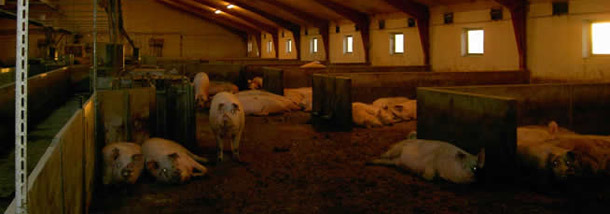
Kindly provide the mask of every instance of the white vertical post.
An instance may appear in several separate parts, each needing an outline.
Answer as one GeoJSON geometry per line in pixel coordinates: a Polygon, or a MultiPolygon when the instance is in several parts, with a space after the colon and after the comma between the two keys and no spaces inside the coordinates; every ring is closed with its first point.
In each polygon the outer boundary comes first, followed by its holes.
{"type": "Polygon", "coordinates": [[[16,213],[20,214],[28,212],[27,205],[27,156],[27,108],[28,52],[28,8],[29,4],[28,0],[17,0],[17,13],[16,53],[15,94],[15,196],[17,204],[16,213]]]}

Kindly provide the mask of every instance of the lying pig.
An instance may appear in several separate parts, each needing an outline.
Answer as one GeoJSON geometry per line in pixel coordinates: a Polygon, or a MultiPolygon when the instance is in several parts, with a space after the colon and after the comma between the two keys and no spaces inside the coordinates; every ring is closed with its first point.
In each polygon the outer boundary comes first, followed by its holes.
{"type": "Polygon", "coordinates": [[[210,114],[209,118],[211,127],[216,139],[218,147],[218,162],[222,162],[223,158],[223,140],[228,137],[231,139],[231,148],[233,153],[233,157],[240,162],[239,153],[239,145],[245,125],[245,116],[242,105],[235,95],[227,92],[222,92],[214,96],[210,109],[210,114]]]}
{"type": "Polygon", "coordinates": [[[170,140],[159,138],[150,138],[143,143],[142,148],[144,156],[147,170],[159,181],[167,183],[182,183],[187,181],[192,177],[201,176],[205,175],[207,171],[206,167],[200,165],[197,161],[204,163],[207,162],[207,159],[195,155],[179,144],[170,140]],[[194,170],[200,171],[196,173],[194,170]]]}
{"type": "Polygon", "coordinates": [[[195,99],[196,103],[199,108],[204,108],[206,103],[208,102],[210,83],[209,79],[206,73],[202,72],[200,72],[195,75],[193,82],[195,93],[195,99]]]}
{"type": "Polygon", "coordinates": [[[212,96],[221,92],[225,92],[234,93],[232,94],[238,93],[239,90],[237,86],[236,85],[229,82],[215,81],[211,81],[210,84],[209,91],[209,95],[212,96]]]}
{"type": "Polygon", "coordinates": [[[574,174],[574,166],[575,158],[574,153],[569,150],[553,145],[553,140],[537,144],[518,145],[517,150],[517,154],[522,166],[530,170],[535,170],[541,173],[541,177],[561,181],[565,180],[569,176],[574,174]]]}
{"type": "Polygon", "coordinates": [[[107,185],[112,184],[122,184],[120,183],[134,184],[138,179],[143,169],[144,165],[142,150],[139,144],[124,142],[116,142],[106,145],[102,150],[104,166],[103,184],[107,185]]]}
{"type": "Polygon", "coordinates": [[[379,127],[384,126],[377,116],[381,110],[373,106],[363,103],[358,102],[354,102],[352,105],[352,117],[353,123],[359,126],[366,127],[366,128],[379,127]]]}
{"type": "Polygon", "coordinates": [[[394,116],[394,123],[399,122],[402,120],[411,120],[416,118],[415,113],[416,115],[416,100],[411,100],[405,97],[387,97],[385,98],[380,98],[374,101],[373,105],[385,111],[391,112],[394,116]]]}
{"type": "Polygon", "coordinates": [[[517,145],[528,145],[539,144],[548,141],[556,139],[558,135],[575,134],[575,133],[567,129],[559,127],[555,121],[551,121],[547,126],[536,126],[538,125],[521,126],[517,127],[517,145]]]}
{"type": "Polygon", "coordinates": [[[252,90],[261,89],[263,86],[263,78],[261,77],[254,77],[253,79],[249,80],[248,81],[248,88],[252,90]]]}
{"type": "Polygon", "coordinates": [[[243,91],[236,94],[237,98],[243,106],[243,110],[246,115],[250,115],[265,116],[270,114],[274,114],[293,111],[299,110],[302,108],[291,100],[283,96],[277,95],[269,92],[258,90],[249,90],[247,91],[243,91]]]}
{"type": "Polygon", "coordinates": [[[301,88],[296,88],[284,89],[284,96],[295,103],[296,103],[301,107],[303,111],[307,111],[307,112],[311,111],[312,107],[312,88],[310,87],[305,87],[301,88]]]}
{"type": "Polygon", "coordinates": [[[438,176],[443,179],[456,183],[471,183],[476,180],[475,173],[484,166],[485,156],[484,148],[477,156],[472,155],[465,151],[453,145],[446,142],[430,140],[416,139],[408,139],[395,144],[378,159],[372,160],[369,164],[397,166],[411,171],[421,176],[427,180],[431,180],[438,176]]]}
{"type": "Polygon", "coordinates": [[[593,135],[565,134],[559,136],[555,142],[554,140],[556,146],[569,150],[574,154],[576,162],[579,163],[579,167],[577,172],[590,175],[610,175],[610,137],[607,136],[593,135]]]}

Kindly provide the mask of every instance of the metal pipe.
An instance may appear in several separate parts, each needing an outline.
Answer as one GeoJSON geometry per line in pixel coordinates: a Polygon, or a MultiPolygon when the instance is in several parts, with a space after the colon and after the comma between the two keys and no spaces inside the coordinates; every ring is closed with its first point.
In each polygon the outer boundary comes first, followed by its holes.
{"type": "Polygon", "coordinates": [[[27,179],[27,99],[28,77],[27,73],[28,67],[28,30],[29,26],[28,22],[29,16],[28,17],[29,0],[18,0],[17,13],[16,53],[17,53],[16,59],[15,92],[15,186],[16,210],[18,214],[28,213],[27,179]]]}

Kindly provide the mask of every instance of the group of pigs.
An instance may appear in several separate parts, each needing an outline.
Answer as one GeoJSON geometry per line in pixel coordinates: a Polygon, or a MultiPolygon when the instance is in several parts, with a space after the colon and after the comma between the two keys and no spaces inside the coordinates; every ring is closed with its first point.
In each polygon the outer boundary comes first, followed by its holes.
{"type": "Polygon", "coordinates": [[[403,121],[416,120],[416,100],[411,100],[405,97],[388,97],[386,98],[380,98],[376,100],[371,104],[367,104],[359,102],[352,103],[352,119],[354,123],[359,126],[368,128],[379,127],[392,124],[403,121]]]}
{"type": "Polygon", "coordinates": [[[610,176],[610,136],[590,135],[585,135],[579,134],[567,129],[559,127],[557,123],[553,121],[546,126],[526,126],[518,127],[517,132],[517,152],[519,161],[524,170],[534,172],[537,176],[555,181],[563,181],[569,177],[576,176],[610,176]]]}

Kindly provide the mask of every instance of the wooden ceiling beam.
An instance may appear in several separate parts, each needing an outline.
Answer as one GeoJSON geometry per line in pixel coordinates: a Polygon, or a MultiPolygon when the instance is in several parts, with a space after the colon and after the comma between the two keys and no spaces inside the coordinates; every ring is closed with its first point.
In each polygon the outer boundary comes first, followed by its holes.
{"type": "Polygon", "coordinates": [[[389,4],[415,18],[416,18],[418,28],[423,51],[424,55],[424,65],[430,65],[430,38],[429,34],[430,20],[430,14],[428,6],[411,0],[384,0],[389,4]]]}
{"type": "Polygon", "coordinates": [[[360,31],[364,49],[365,58],[365,62],[369,63],[370,35],[369,18],[367,14],[358,11],[353,9],[328,0],[313,0],[323,6],[333,11],[343,17],[355,23],[357,27],[360,31]]]}
{"type": "Polygon", "coordinates": [[[169,0],[156,0],[159,2],[171,8],[190,13],[190,14],[198,17],[207,21],[218,25],[236,34],[241,36],[243,38],[247,38],[247,34],[255,34],[260,33],[260,31],[233,21],[232,20],[219,18],[214,14],[207,11],[204,11],[200,9],[189,7],[185,5],[169,0]]]}
{"type": "Polygon", "coordinates": [[[264,23],[246,15],[241,13],[238,11],[231,9],[226,8],[226,5],[216,1],[206,0],[195,0],[197,3],[205,5],[222,11],[226,13],[242,19],[255,25],[265,31],[272,34],[277,34],[278,30],[276,26],[274,26],[264,23]]]}

